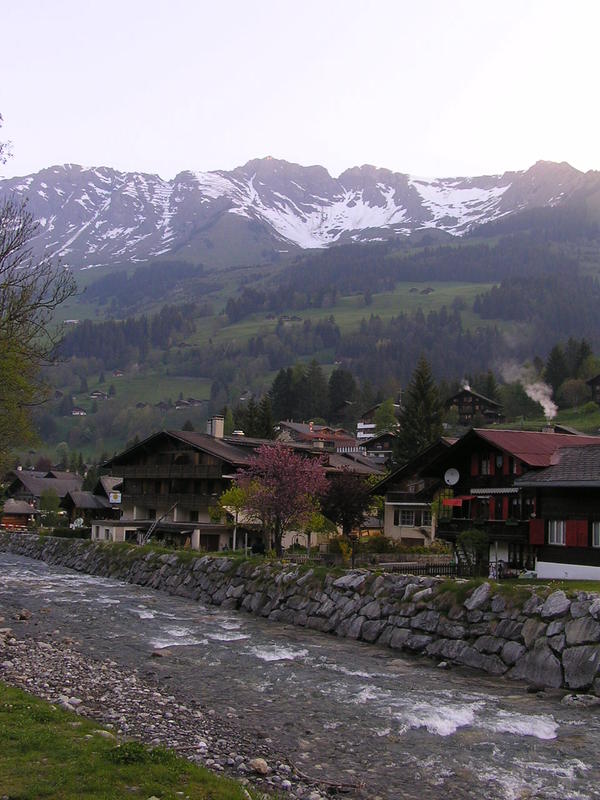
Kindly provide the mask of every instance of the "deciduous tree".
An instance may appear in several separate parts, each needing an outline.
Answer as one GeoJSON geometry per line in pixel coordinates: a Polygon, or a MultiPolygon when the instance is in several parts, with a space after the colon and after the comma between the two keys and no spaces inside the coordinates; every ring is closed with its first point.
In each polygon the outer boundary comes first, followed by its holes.
{"type": "Polygon", "coordinates": [[[282,539],[285,532],[303,526],[317,506],[317,498],[325,493],[328,484],[321,461],[302,456],[282,443],[260,446],[244,469],[236,475],[235,484],[247,492],[246,509],[249,515],[262,522],[265,539],[265,543],[268,548],[274,547],[279,556],[282,551],[282,539]]]}
{"type": "MultiPolygon", "coordinates": [[[[29,412],[31,408],[47,397],[47,389],[40,375],[40,368],[51,360],[61,333],[60,328],[51,326],[55,309],[75,292],[75,283],[71,272],[44,255],[38,256],[34,251],[32,243],[37,231],[37,224],[25,204],[8,197],[0,203],[0,462],[7,457],[11,449],[33,438],[29,412]]],[[[5,160],[6,146],[0,143],[0,164],[5,160]]]]}

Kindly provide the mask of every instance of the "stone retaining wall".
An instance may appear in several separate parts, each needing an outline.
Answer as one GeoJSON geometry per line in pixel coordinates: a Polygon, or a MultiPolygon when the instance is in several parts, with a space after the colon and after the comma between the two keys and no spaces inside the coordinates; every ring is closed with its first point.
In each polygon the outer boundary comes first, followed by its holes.
{"type": "Polygon", "coordinates": [[[232,609],[241,609],[271,619],[389,647],[525,681],[537,686],[600,692],[600,596],[579,591],[570,599],[564,592],[482,583],[478,585],[445,581],[439,578],[355,571],[339,576],[276,563],[259,563],[204,556],[146,553],[123,546],[20,534],[0,533],[0,549],[96,575],[110,577],[232,609]]]}

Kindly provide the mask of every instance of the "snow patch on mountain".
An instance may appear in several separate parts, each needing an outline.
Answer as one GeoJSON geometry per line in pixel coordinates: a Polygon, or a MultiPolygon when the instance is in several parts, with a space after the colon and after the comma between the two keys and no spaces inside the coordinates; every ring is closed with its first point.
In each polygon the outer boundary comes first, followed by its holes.
{"type": "Polygon", "coordinates": [[[466,228],[482,218],[489,222],[497,216],[500,199],[511,184],[486,188],[465,184],[464,179],[453,181],[444,181],[410,176],[409,185],[415,188],[422,200],[423,206],[429,210],[432,216],[430,220],[424,222],[423,227],[433,227],[457,234],[463,233],[466,228]]]}

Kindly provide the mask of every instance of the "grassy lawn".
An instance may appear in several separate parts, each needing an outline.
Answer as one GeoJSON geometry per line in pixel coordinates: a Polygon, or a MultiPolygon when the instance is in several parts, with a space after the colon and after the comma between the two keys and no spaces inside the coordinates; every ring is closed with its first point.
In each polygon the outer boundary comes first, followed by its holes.
{"type": "Polygon", "coordinates": [[[154,795],[161,800],[244,800],[244,789],[235,782],[218,776],[185,760],[162,748],[148,748],[131,741],[117,747],[114,739],[101,736],[97,732],[102,726],[55,707],[20,690],[9,687],[0,682],[0,794],[17,800],[119,800],[123,798],[148,798],[154,795]]]}
{"type": "MultiPolygon", "coordinates": [[[[596,435],[600,432],[600,406],[590,402],[576,408],[560,410],[552,422],[571,427],[583,433],[596,435]]],[[[542,417],[536,418],[529,418],[515,422],[507,423],[502,423],[493,427],[518,430],[519,429],[542,429],[548,422],[542,417]]]]}

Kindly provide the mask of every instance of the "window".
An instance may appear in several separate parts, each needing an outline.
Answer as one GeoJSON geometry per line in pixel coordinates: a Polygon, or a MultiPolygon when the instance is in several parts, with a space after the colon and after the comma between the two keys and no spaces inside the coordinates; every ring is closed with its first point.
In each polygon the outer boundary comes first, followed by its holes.
{"type": "Polygon", "coordinates": [[[600,522],[593,522],[592,527],[592,547],[600,547],[600,522]]]}
{"type": "Polygon", "coordinates": [[[495,458],[496,468],[498,471],[502,471],[504,459],[503,458],[503,454],[497,454],[495,458]]]}
{"type": "Polygon", "coordinates": [[[565,529],[566,525],[564,520],[550,520],[548,523],[548,544],[555,545],[565,545],[565,529]]]}
{"type": "Polygon", "coordinates": [[[100,526],[95,526],[95,537],[96,539],[100,539],[100,526]]]}
{"type": "Polygon", "coordinates": [[[401,526],[414,526],[415,516],[414,511],[410,510],[401,510],[401,526]]]}
{"type": "Polygon", "coordinates": [[[422,513],[422,525],[425,526],[431,526],[432,522],[432,516],[430,511],[425,509],[422,513]]]}
{"type": "Polygon", "coordinates": [[[110,530],[109,528],[105,528],[104,533],[106,542],[110,540],[110,530]]]}
{"type": "Polygon", "coordinates": [[[491,462],[489,456],[484,456],[482,455],[480,459],[480,475],[490,475],[491,469],[491,462]]]}

